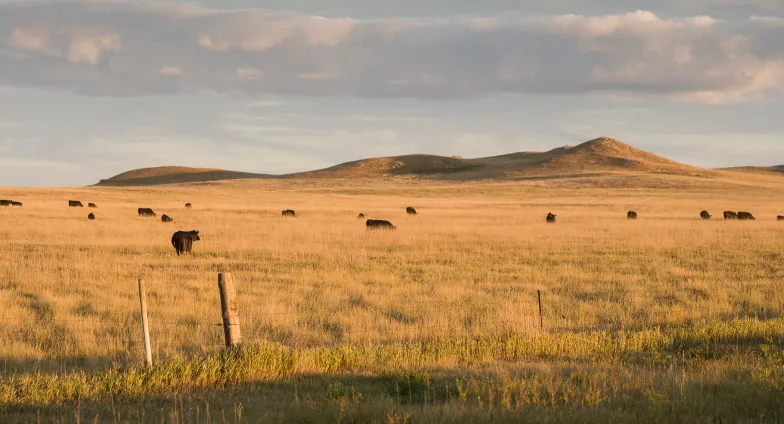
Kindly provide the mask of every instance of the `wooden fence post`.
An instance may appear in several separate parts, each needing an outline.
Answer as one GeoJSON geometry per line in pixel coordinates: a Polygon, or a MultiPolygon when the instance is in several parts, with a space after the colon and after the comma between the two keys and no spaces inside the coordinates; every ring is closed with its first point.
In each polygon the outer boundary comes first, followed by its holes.
{"type": "Polygon", "coordinates": [[[148,314],[147,310],[146,293],[144,281],[140,279],[138,281],[140,302],[143,334],[143,341],[145,353],[145,365],[148,367],[152,367],[153,363],[149,330],[148,314]]]}
{"type": "Polygon", "coordinates": [[[242,344],[242,339],[240,327],[240,323],[236,298],[236,290],[230,273],[220,273],[218,276],[218,282],[220,293],[221,306],[225,341],[227,347],[236,347],[242,344]]]}
{"type": "Polygon", "coordinates": [[[538,307],[539,313],[539,317],[540,331],[543,331],[543,327],[542,308],[541,291],[537,289],[538,307]]]}

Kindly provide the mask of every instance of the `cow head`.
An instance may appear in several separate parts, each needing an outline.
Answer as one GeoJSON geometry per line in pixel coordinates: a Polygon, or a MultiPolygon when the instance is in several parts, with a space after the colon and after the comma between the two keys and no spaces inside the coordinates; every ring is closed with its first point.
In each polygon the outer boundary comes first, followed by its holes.
{"type": "Polygon", "coordinates": [[[190,232],[191,238],[192,240],[196,241],[200,240],[199,233],[199,231],[194,230],[190,232]]]}

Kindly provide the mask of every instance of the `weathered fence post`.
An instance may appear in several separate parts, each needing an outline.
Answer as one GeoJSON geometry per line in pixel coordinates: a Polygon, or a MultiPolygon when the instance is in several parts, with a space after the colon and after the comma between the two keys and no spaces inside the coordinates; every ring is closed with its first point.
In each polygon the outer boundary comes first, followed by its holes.
{"type": "Polygon", "coordinates": [[[151,344],[150,339],[146,295],[145,285],[143,280],[139,279],[138,281],[140,302],[143,334],[143,341],[145,353],[145,365],[150,368],[153,365],[152,358],[151,344]]]}
{"type": "Polygon", "coordinates": [[[239,346],[242,342],[238,309],[236,298],[236,290],[230,273],[220,273],[218,276],[218,282],[220,293],[221,306],[225,341],[227,347],[234,347],[239,346]]]}
{"type": "Polygon", "coordinates": [[[539,313],[539,317],[540,331],[543,331],[543,327],[542,308],[541,291],[537,289],[538,309],[539,313]]]}

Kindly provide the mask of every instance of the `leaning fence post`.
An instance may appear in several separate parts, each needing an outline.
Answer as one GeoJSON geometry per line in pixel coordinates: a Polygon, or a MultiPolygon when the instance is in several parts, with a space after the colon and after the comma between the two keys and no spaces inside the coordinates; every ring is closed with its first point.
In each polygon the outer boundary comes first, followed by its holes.
{"type": "Polygon", "coordinates": [[[239,346],[242,342],[238,309],[236,298],[236,290],[230,273],[220,273],[218,276],[218,282],[220,293],[220,297],[225,341],[226,347],[234,347],[239,346]]]}
{"type": "Polygon", "coordinates": [[[544,332],[543,331],[543,327],[542,308],[541,291],[537,289],[538,310],[539,312],[539,323],[540,331],[544,332]]]}
{"type": "Polygon", "coordinates": [[[145,364],[147,367],[151,367],[153,363],[149,330],[148,314],[147,310],[146,293],[144,281],[139,278],[138,282],[141,312],[143,336],[143,341],[145,353],[145,364]]]}

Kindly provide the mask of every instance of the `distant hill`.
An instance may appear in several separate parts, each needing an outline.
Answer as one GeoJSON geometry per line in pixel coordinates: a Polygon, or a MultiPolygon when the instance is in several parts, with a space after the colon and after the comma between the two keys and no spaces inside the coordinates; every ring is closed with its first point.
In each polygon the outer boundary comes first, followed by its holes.
{"type": "Polygon", "coordinates": [[[575,146],[565,146],[545,152],[523,152],[485,158],[467,159],[429,155],[411,155],[369,159],[350,162],[321,170],[296,174],[295,177],[328,178],[398,176],[408,175],[440,179],[468,180],[473,179],[510,179],[534,176],[630,171],[652,173],[682,174],[696,176],[709,175],[711,171],[686,165],[640,150],[614,139],[603,137],[575,146]]]}
{"type": "Polygon", "coordinates": [[[105,180],[101,180],[96,186],[147,186],[171,184],[191,183],[227,180],[268,178],[269,175],[204,168],[193,168],[177,166],[163,166],[165,167],[144,168],[125,172],[105,180]]]}
{"type": "Polygon", "coordinates": [[[490,157],[471,159],[420,154],[366,159],[354,161],[319,170],[278,176],[212,169],[177,167],[172,166],[141,169],[126,172],[100,182],[97,186],[140,186],[217,181],[225,180],[272,178],[371,178],[405,176],[433,179],[465,181],[487,179],[510,180],[526,178],[587,175],[615,173],[666,174],[702,177],[714,175],[713,171],[682,164],[633,147],[611,138],[602,137],[574,146],[565,146],[545,152],[522,152],[490,157]]]}
{"type": "Polygon", "coordinates": [[[722,168],[722,170],[743,172],[762,173],[769,173],[780,174],[784,175],[784,165],[778,165],[780,166],[762,167],[749,166],[747,167],[742,167],[722,168]]]}

